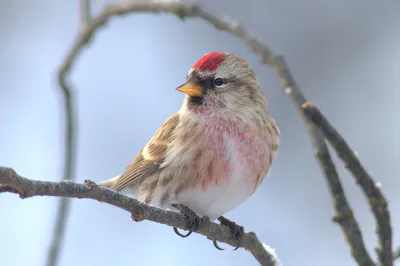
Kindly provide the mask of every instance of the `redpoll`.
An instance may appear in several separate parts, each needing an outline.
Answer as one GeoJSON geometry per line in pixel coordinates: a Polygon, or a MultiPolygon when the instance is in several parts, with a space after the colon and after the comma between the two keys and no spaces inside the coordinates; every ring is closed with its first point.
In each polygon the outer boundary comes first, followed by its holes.
{"type": "Polygon", "coordinates": [[[167,209],[182,211],[188,219],[189,232],[198,230],[198,218],[207,216],[212,220],[217,219],[228,226],[241,237],[243,233],[234,223],[221,216],[241,204],[253,194],[268,172],[276,155],[279,142],[279,130],[275,122],[268,113],[266,100],[255,73],[246,61],[233,54],[225,52],[213,52],[204,56],[192,66],[189,72],[185,83],[176,89],[187,95],[179,111],[166,120],[147,144],[129,165],[123,174],[103,182],[99,184],[122,193],[135,196],[140,201],[167,209]]]}

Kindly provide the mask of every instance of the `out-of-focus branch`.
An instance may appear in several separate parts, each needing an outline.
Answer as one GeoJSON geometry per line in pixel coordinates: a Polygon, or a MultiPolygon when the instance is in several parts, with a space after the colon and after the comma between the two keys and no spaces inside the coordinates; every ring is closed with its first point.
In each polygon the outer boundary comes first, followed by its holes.
{"type": "MultiPolygon", "coordinates": [[[[37,196],[53,196],[60,197],[93,199],[98,201],[107,203],[129,212],[133,220],[138,222],[143,220],[147,220],[179,228],[184,229],[186,224],[185,216],[179,213],[156,208],[140,202],[134,199],[97,185],[92,181],[86,179],[85,184],[80,184],[70,181],[54,182],[33,180],[20,176],[11,168],[0,167],[0,185],[14,189],[6,191],[19,194],[21,198],[27,198],[37,196]]],[[[266,266],[279,266],[278,259],[271,253],[267,252],[267,247],[259,241],[255,233],[251,232],[247,232],[244,236],[242,247],[252,253],[259,263],[266,266]]],[[[196,232],[201,234],[212,240],[223,242],[235,247],[239,244],[238,241],[232,233],[229,227],[216,224],[207,219],[201,219],[200,229],[196,232]]]]}
{"type": "Polygon", "coordinates": [[[344,139],[322,114],[314,104],[308,102],[303,105],[304,113],[324,134],[336,151],[338,155],[355,178],[357,182],[361,187],[368,200],[371,209],[375,217],[377,224],[377,231],[379,242],[378,253],[381,265],[388,266],[393,265],[392,233],[390,217],[387,200],[376,185],[373,179],[366,171],[357,157],[344,139]]]}
{"type": "Polygon", "coordinates": [[[80,0],[80,8],[81,22],[82,26],[84,26],[88,24],[91,18],[91,5],[90,0],[80,0]]]}
{"type": "Polygon", "coordinates": [[[269,64],[273,66],[281,80],[282,87],[284,91],[292,100],[306,125],[309,134],[311,138],[312,144],[316,158],[328,184],[332,197],[336,213],[334,219],[340,226],[348,242],[351,249],[351,254],[360,266],[373,266],[375,265],[368,252],[365,246],[361,230],[358,223],[348,202],[341,183],[339,176],[337,172],[326,143],[325,138],[321,131],[313,125],[304,114],[302,110],[302,105],[307,101],[293,77],[283,57],[276,54],[269,64]]]}
{"type": "Polygon", "coordinates": [[[393,259],[394,261],[400,258],[400,246],[396,251],[393,256],[393,259]]]}
{"type": "Polygon", "coordinates": [[[358,223],[348,202],[334,164],[325,141],[324,139],[319,139],[319,131],[318,131],[310,125],[308,125],[311,138],[314,149],[315,155],[327,182],[333,199],[334,207],[336,213],[333,220],[339,224],[350,246],[352,252],[351,253],[354,258],[360,266],[371,266],[375,265],[368,252],[365,246],[361,230],[358,223]]]}
{"type": "MultiPolygon", "coordinates": [[[[69,69],[65,67],[65,64],[62,64],[58,74],[58,78],[61,92],[64,102],[65,122],[66,120],[65,131],[65,147],[64,145],[65,152],[64,159],[63,180],[75,180],[74,176],[75,168],[76,137],[77,129],[75,116],[76,110],[73,105],[73,99],[71,87],[67,84],[66,77],[69,69]]],[[[61,252],[63,240],[65,234],[70,207],[70,200],[67,198],[61,198],[58,206],[54,230],[51,241],[46,262],[47,266],[56,266],[61,252]]],[[[90,16],[90,0],[80,0],[80,9],[82,24],[82,28],[89,22],[90,16]]]]}

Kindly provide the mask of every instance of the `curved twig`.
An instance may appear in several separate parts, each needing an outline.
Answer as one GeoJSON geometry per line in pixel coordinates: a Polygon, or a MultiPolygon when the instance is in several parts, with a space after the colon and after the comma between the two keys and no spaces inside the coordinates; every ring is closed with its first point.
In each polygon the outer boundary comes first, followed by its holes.
{"type": "Polygon", "coordinates": [[[379,246],[377,249],[381,266],[393,266],[392,236],[391,221],[387,201],[384,196],[376,185],[372,177],[366,171],[357,157],[344,139],[329,122],[318,109],[315,105],[308,102],[303,105],[304,113],[313,123],[319,127],[336,151],[339,157],[346,165],[346,166],[353,175],[358,183],[361,187],[368,200],[371,209],[375,217],[377,224],[377,232],[379,239],[379,246]]]}
{"type": "Polygon", "coordinates": [[[400,247],[399,248],[398,247],[396,251],[393,255],[393,259],[394,261],[400,258],[400,247]]]}
{"type": "MultiPolygon", "coordinates": [[[[67,65],[61,64],[58,74],[59,87],[64,100],[65,114],[65,143],[64,147],[65,151],[63,176],[63,180],[75,180],[74,174],[75,168],[76,139],[77,129],[75,116],[76,110],[73,105],[73,93],[66,79],[70,69],[67,65]]],[[[48,252],[46,263],[47,266],[53,266],[57,265],[58,260],[61,250],[62,244],[66,229],[67,220],[70,208],[70,200],[67,198],[61,198],[59,204],[57,211],[55,225],[53,234],[48,252]]],[[[80,0],[80,9],[82,26],[84,27],[90,20],[90,0],[80,0]]]]}
{"type": "MultiPolygon", "coordinates": [[[[0,186],[11,188],[3,192],[13,192],[18,194],[22,198],[27,198],[37,196],[50,196],[83,199],[81,198],[92,199],[109,204],[129,212],[133,220],[138,222],[143,220],[147,220],[177,228],[185,229],[186,222],[184,217],[181,213],[164,210],[142,203],[134,199],[103,187],[99,186],[92,181],[86,179],[85,184],[80,184],[70,181],[54,182],[33,180],[20,176],[11,168],[0,167],[0,186]]],[[[205,236],[209,239],[223,242],[235,247],[239,244],[239,242],[228,227],[220,225],[205,219],[202,219],[199,230],[196,232],[205,236]]],[[[270,266],[279,266],[275,257],[268,252],[264,244],[259,241],[255,233],[251,232],[247,232],[244,236],[242,244],[243,248],[251,252],[261,265],[270,266]]]]}

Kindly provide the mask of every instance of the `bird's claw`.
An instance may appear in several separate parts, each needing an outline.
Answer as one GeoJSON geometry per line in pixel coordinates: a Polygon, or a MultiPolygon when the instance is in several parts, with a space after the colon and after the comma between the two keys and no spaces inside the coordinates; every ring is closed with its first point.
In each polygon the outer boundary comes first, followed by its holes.
{"type": "Polygon", "coordinates": [[[186,234],[183,234],[178,231],[178,228],[174,227],[173,228],[174,232],[179,236],[183,238],[185,238],[189,236],[190,234],[191,236],[192,231],[190,231],[186,234]]]}
{"type": "Polygon", "coordinates": [[[213,240],[213,244],[215,248],[222,251],[223,250],[225,250],[219,246],[217,241],[215,240],[213,240]]]}
{"type": "Polygon", "coordinates": [[[186,228],[190,231],[186,234],[181,234],[176,227],[173,227],[174,231],[177,235],[182,237],[184,238],[189,236],[192,232],[196,232],[200,227],[200,223],[201,219],[196,213],[187,207],[183,205],[179,204],[173,204],[172,206],[177,209],[183,214],[185,215],[186,221],[186,228]]]}
{"type": "Polygon", "coordinates": [[[237,246],[235,247],[233,251],[237,250],[238,248],[242,246],[244,237],[244,229],[243,227],[238,225],[234,223],[233,222],[234,225],[233,226],[235,227],[231,227],[232,232],[235,236],[235,237],[239,242],[237,246]],[[233,228],[235,229],[232,229],[233,228]]]}
{"type": "MultiPolygon", "coordinates": [[[[232,233],[239,242],[238,244],[233,251],[237,250],[238,248],[242,246],[244,237],[244,230],[243,226],[240,226],[238,225],[234,222],[222,216],[217,219],[219,220],[221,225],[225,225],[229,227],[230,228],[232,233]]],[[[217,241],[214,240],[213,243],[215,247],[219,250],[225,250],[218,246],[217,241]]]]}

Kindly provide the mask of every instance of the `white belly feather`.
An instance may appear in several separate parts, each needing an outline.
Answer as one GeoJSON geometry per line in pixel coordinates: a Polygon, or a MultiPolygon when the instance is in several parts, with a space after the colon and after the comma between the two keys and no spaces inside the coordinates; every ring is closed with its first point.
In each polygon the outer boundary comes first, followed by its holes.
{"type": "Polygon", "coordinates": [[[197,213],[201,217],[205,215],[209,216],[211,220],[215,220],[220,216],[238,206],[254,193],[254,183],[245,177],[252,171],[244,164],[240,160],[239,155],[234,146],[233,140],[228,137],[224,137],[224,142],[227,148],[230,159],[231,170],[227,181],[217,185],[210,187],[205,191],[201,189],[184,191],[177,196],[176,201],[181,204],[185,205],[197,213]]]}

